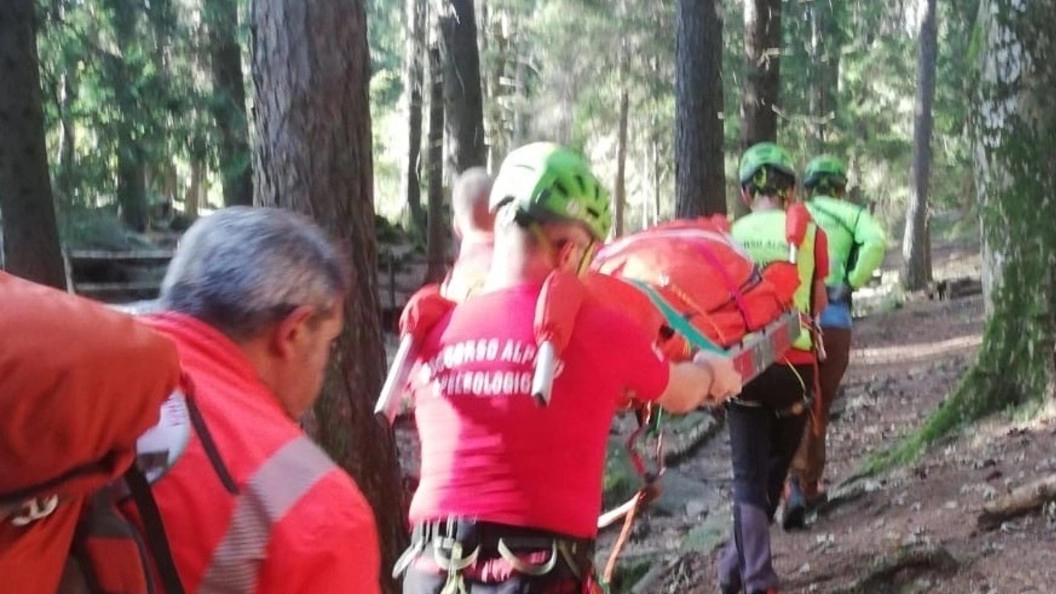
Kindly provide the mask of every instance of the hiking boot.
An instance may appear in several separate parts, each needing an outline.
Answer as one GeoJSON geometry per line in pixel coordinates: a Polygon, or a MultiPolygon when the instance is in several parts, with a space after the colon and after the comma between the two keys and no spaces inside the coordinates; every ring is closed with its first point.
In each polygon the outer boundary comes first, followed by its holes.
{"type": "Polygon", "coordinates": [[[786,493],[782,515],[782,528],[786,531],[804,528],[808,509],[808,504],[800,486],[798,479],[794,478],[790,478],[786,485],[786,493]]]}

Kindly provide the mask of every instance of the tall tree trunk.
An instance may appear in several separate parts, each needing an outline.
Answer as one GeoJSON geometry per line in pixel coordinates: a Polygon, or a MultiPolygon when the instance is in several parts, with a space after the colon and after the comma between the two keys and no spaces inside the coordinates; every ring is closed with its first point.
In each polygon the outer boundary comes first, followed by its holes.
{"type": "Polygon", "coordinates": [[[723,146],[723,98],[721,73],[722,29],[719,1],[714,0],[679,0],[677,9],[675,146],[676,150],[676,214],[680,219],[727,212],[724,179],[723,146]]]}
{"type": "Polygon", "coordinates": [[[440,14],[440,26],[442,41],[444,68],[445,121],[448,137],[448,173],[455,175],[475,166],[486,166],[487,157],[484,135],[480,65],[473,4],[473,0],[450,0],[442,4],[448,12],[440,14]]]}
{"type": "Polygon", "coordinates": [[[212,111],[220,135],[219,150],[220,169],[225,206],[253,204],[253,179],[246,108],[245,86],[238,35],[238,0],[204,0],[203,5],[209,32],[209,52],[213,86],[212,111]]]}
{"type": "Polygon", "coordinates": [[[614,218],[613,233],[616,238],[624,234],[624,214],[626,203],[626,165],[627,157],[629,96],[626,81],[622,86],[620,93],[617,156],[617,167],[614,197],[614,205],[613,214],[614,218]]]}
{"type": "Polygon", "coordinates": [[[402,192],[404,197],[412,226],[419,233],[423,232],[426,220],[421,201],[421,171],[423,59],[425,52],[425,20],[426,4],[424,0],[405,0],[406,25],[404,77],[408,127],[408,142],[402,192]]]}
{"type": "Polygon", "coordinates": [[[3,254],[2,261],[8,272],[35,282],[66,290],[66,278],[48,172],[39,66],[35,27],[35,2],[31,0],[7,0],[0,3],[0,66],[0,110],[0,210],[2,214],[3,254]]]}
{"type": "Polygon", "coordinates": [[[913,159],[910,174],[910,194],[907,209],[902,249],[903,261],[901,279],[906,290],[918,290],[923,288],[931,281],[929,221],[928,212],[928,191],[931,157],[931,140],[933,124],[933,107],[935,90],[937,38],[936,0],[926,0],[919,27],[918,76],[915,110],[913,159]]]}
{"type": "Polygon", "coordinates": [[[427,152],[428,187],[427,282],[438,282],[444,277],[446,266],[445,236],[449,228],[443,211],[444,194],[443,185],[443,137],[445,110],[443,93],[444,87],[444,73],[440,50],[435,47],[429,49],[429,78],[430,100],[427,152]]]}
{"type": "Polygon", "coordinates": [[[830,104],[828,100],[830,91],[828,53],[826,45],[833,43],[828,38],[828,22],[831,15],[828,0],[816,0],[809,6],[811,39],[810,43],[811,75],[809,102],[810,125],[809,130],[813,152],[817,154],[824,152],[825,140],[825,123],[830,104]]]}
{"type": "MultiPolygon", "coordinates": [[[[745,80],[742,93],[741,112],[741,144],[743,150],[759,142],[768,141],[775,142],[777,135],[777,115],[776,108],[779,94],[781,34],[781,0],[744,0],[744,36],[745,80]]],[[[740,216],[747,213],[747,207],[740,199],[735,204],[735,215],[740,216]]]]}
{"type": "Polygon", "coordinates": [[[502,52],[502,44],[501,33],[496,35],[495,19],[487,0],[476,0],[476,8],[479,52],[483,94],[483,108],[486,150],[487,150],[486,166],[488,170],[493,170],[496,164],[500,162],[504,152],[501,148],[503,132],[500,102],[501,90],[500,83],[505,57],[502,52]]]}
{"type": "Polygon", "coordinates": [[[184,213],[191,220],[196,219],[199,215],[199,208],[202,201],[203,189],[203,181],[205,170],[204,162],[194,159],[191,163],[191,176],[189,184],[185,191],[184,198],[184,213]]]}
{"type": "Polygon", "coordinates": [[[515,148],[523,145],[528,134],[530,116],[527,112],[528,106],[528,56],[522,54],[525,43],[522,35],[515,35],[511,44],[515,62],[514,69],[514,81],[513,122],[512,147],[515,148]]]}
{"type": "Polygon", "coordinates": [[[408,541],[397,455],[392,432],[376,421],[372,408],[383,381],[385,363],[377,289],[373,196],[372,141],[368,91],[369,63],[365,9],[362,0],[336,3],[328,0],[257,0],[253,5],[253,77],[256,94],[255,192],[258,205],[277,205],[306,213],[345,244],[352,263],[352,287],[344,306],[345,328],[339,339],[322,396],[316,405],[317,437],[332,457],[353,476],[374,508],[382,544],[383,582],[386,592],[395,593],[400,589],[385,569],[390,568],[408,541]]]}
{"type": "Polygon", "coordinates": [[[131,10],[121,0],[109,0],[109,8],[113,11],[115,36],[118,54],[108,54],[105,58],[117,105],[121,115],[118,121],[114,123],[117,129],[117,198],[122,222],[132,230],[142,232],[146,230],[149,220],[143,152],[135,121],[143,114],[140,100],[133,91],[134,86],[128,58],[131,54],[136,35],[136,22],[139,12],[131,10]]]}
{"type": "Polygon", "coordinates": [[[621,237],[624,232],[624,213],[626,202],[626,172],[629,100],[629,92],[628,94],[630,59],[629,50],[626,39],[621,43],[619,64],[620,72],[620,89],[616,179],[613,199],[614,203],[613,214],[614,219],[613,232],[614,237],[621,237]]]}
{"type": "Polygon", "coordinates": [[[662,196],[661,187],[662,180],[661,161],[660,156],[661,152],[659,139],[654,138],[651,144],[651,148],[650,155],[652,163],[653,183],[653,189],[654,193],[653,200],[653,224],[659,224],[661,215],[661,200],[662,196]]]}
{"type": "Polygon", "coordinates": [[[72,202],[74,191],[74,176],[76,141],[76,133],[73,118],[71,112],[76,96],[76,85],[73,81],[77,65],[68,72],[61,73],[58,85],[58,107],[60,122],[59,142],[55,152],[56,156],[56,174],[55,187],[59,196],[57,196],[58,202],[68,204],[72,202]]]}
{"type": "Polygon", "coordinates": [[[1043,402],[1056,396],[1056,250],[1056,235],[1048,223],[1056,219],[1056,172],[1051,155],[1056,155],[1056,113],[1051,109],[1052,89],[1056,87],[1056,23],[1050,16],[1056,12],[1056,0],[982,0],[977,27],[980,48],[979,79],[972,119],[976,187],[983,217],[985,296],[991,306],[978,357],[956,390],[925,425],[919,443],[928,444],[967,421],[1029,401],[1043,402]]]}

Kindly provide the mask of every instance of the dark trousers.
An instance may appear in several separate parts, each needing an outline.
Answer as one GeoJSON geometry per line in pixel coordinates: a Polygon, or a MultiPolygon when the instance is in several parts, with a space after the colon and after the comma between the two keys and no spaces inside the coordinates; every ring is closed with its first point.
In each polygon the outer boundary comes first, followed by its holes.
{"type": "Polygon", "coordinates": [[[802,402],[809,394],[814,379],[812,366],[775,365],[744,387],[741,397],[755,406],[732,403],[728,406],[726,417],[730,438],[733,475],[733,535],[720,560],[719,577],[723,584],[743,586],[749,593],[777,587],[778,580],[771,561],[769,527],[779,503],[789,466],[802,438],[807,416],[804,410],[790,410],[790,403],[802,402]]]}
{"type": "Polygon", "coordinates": [[[793,460],[791,474],[798,479],[803,492],[808,501],[817,498],[826,463],[826,437],[829,412],[838,393],[841,382],[848,366],[851,346],[851,333],[850,329],[823,328],[827,359],[819,364],[819,378],[821,406],[815,407],[816,415],[811,419],[811,423],[816,426],[805,431],[797,453],[793,460]]]}

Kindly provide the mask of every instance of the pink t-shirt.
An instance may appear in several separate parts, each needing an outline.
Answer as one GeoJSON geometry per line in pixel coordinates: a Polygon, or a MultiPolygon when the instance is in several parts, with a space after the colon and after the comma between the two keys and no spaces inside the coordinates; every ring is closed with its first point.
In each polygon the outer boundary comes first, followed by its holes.
{"type": "Polygon", "coordinates": [[[524,285],[473,297],[442,320],[421,346],[420,363],[413,376],[417,424],[422,446],[421,480],[409,510],[412,523],[455,516],[545,530],[583,538],[594,537],[601,504],[602,483],[607,437],[616,407],[629,389],[641,400],[655,400],[663,393],[669,378],[669,364],[655,351],[645,331],[615,311],[588,302],[581,308],[569,345],[562,353],[549,407],[539,407],[530,395],[536,344],[533,331],[533,318],[540,285],[524,285]]]}

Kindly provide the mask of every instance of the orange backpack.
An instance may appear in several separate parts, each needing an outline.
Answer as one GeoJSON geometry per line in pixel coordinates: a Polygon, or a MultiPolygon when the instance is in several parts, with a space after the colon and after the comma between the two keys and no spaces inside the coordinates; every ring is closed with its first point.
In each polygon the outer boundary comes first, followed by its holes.
{"type": "Polygon", "coordinates": [[[0,272],[0,426],[0,569],[4,591],[24,593],[103,592],[110,594],[138,594],[154,591],[155,576],[169,594],[182,592],[164,535],[164,530],[145,477],[136,461],[137,439],[159,422],[163,405],[181,380],[176,348],[168,339],[139,324],[129,316],[90,301],[0,272]],[[142,533],[119,511],[117,499],[131,495],[145,528],[142,533]]]}

